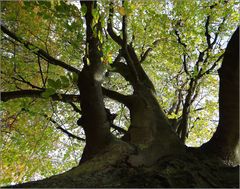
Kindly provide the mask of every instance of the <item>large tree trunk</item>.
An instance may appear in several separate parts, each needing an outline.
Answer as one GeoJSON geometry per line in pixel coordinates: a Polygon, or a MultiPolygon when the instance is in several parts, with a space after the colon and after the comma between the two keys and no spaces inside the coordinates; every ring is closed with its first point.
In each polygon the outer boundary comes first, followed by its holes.
{"type": "Polygon", "coordinates": [[[81,2],[83,6],[87,6],[87,12],[85,16],[86,24],[86,51],[85,64],[83,70],[79,76],[79,80],[78,85],[80,92],[80,101],[82,113],[81,122],[85,132],[86,138],[86,143],[81,160],[83,162],[92,158],[108,145],[110,144],[113,139],[113,137],[110,132],[110,124],[107,117],[103,100],[103,96],[102,92],[101,85],[103,74],[103,65],[101,59],[101,45],[100,40],[96,37],[96,33],[101,33],[101,24],[98,24],[97,27],[93,27],[93,18],[92,11],[96,5],[96,2],[89,2],[81,2]]]}
{"type": "Polygon", "coordinates": [[[218,127],[211,140],[207,143],[202,146],[203,151],[212,154],[216,155],[220,158],[228,163],[236,165],[240,163],[239,134],[239,27],[234,33],[228,44],[227,48],[225,52],[224,57],[221,68],[219,70],[220,81],[219,100],[219,114],[220,118],[218,127]]]}

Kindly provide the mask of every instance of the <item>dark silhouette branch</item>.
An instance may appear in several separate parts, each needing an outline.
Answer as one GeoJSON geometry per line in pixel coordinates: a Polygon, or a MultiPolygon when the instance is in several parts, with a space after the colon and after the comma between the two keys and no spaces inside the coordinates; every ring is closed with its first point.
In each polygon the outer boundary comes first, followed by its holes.
{"type": "Polygon", "coordinates": [[[201,78],[203,75],[211,73],[213,70],[217,65],[220,60],[221,62],[221,60],[224,56],[224,54],[223,54],[219,56],[217,60],[213,63],[211,67],[204,72],[203,73],[199,72],[198,78],[201,78]]]}
{"type": "MultiPolygon", "coordinates": [[[[184,50],[185,52],[187,47],[187,46],[184,42],[183,43],[181,38],[179,32],[175,27],[174,31],[177,37],[177,40],[179,44],[183,46],[184,50]]],[[[190,74],[188,70],[186,57],[186,53],[184,53],[183,58],[183,67],[186,74],[190,76],[190,74]]]]}
{"type": "Polygon", "coordinates": [[[50,116],[50,118],[46,115],[43,116],[47,118],[50,120],[50,121],[56,125],[58,126],[55,128],[61,131],[69,137],[75,139],[79,140],[80,141],[84,141],[85,143],[85,139],[75,135],[71,133],[65,129],[52,118],[50,116]]]}
{"type": "MultiPolygon", "coordinates": [[[[42,93],[46,90],[18,90],[20,91],[2,92],[1,93],[1,101],[3,101],[5,102],[12,99],[23,98],[29,97],[30,98],[43,98],[42,95],[42,93]]],[[[66,94],[60,94],[56,93],[50,96],[52,100],[56,101],[69,102],[79,102],[80,95],[66,94]]]]}
{"type": "Polygon", "coordinates": [[[130,82],[132,85],[134,82],[134,80],[131,74],[127,65],[122,62],[121,63],[122,52],[120,49],[119,53],[111,65],[112,68],[114,68],[110,71],[112,72],[116,72],[123,76],[125,80],[130,82]]]}
{"type": "Polygon", "coordinates": [[[123,104],[127,106],[128,106],[130,102],[130,98],[132,97],[124,95],[119,93],[115,91],[110,90],[103,87],[102,86],[103,95],[104,95],[123,104]]]}
{"type": "Polygon", "coordinates": [[[190,76],[190,74],[188,70],[186,58],[186,54],[184,54],[183,57],[183,67],[186,74],[190,76]]]}
{"type": "Polygon", "coordinates": [[[222,21],[219,25],[218,29],[215,35],[215,37],[212,43],[213,46],[216,42],[218,38],[220,31],[224,24],[226,20],[226,18],[225,16],[222,20],[222,21]]]}
{"type": "Polygon", "coordinates": [[[42,81],[43,87],[47,87],[44,85],[46,84],[46,80],[44,80],[43,71],[42,70],[40,58],[38,55],[38,59],[39,73],[40,71],[42,81]]]}
{"type": "Polygon", "coordinates": [[[187,46],[184,42],[183,43],[181,38],[179,32],[176,28],[174,31],[177,37],[177,39],[178,43],[182,45],[184,48],[185,50],[187,47],[187,46]]]}
{"type": "Polygon", "coordinates": [[[109,15],[107,27],[107,30],[110,36],[118,45],[122,46],[123,41],[122,41],[121,37],[116,34],[113,30],[113,23],[112,23],[114,11],[113,4],[113,2],[111,2],[110,5],[109,15]]]}
{"type": "MultiPolygon", "coordinates": [[[[122,45],[123,55],[127,63],[129,68],[135,79],[138,84],[139,80],[139,70],[137,70],[136,65],[136,64],[140,64],[134,51],[135,50],[131,51],[133,48],[132,49],[130,45],[129,47],[127,40],[128,39],[127,30],[127,24],[128,24],[127,20],[127,16],[125,13],[122,18],[122,29],[123,41],[122,45]]],[[[122,2],[123,6],[124,6],[124,1],[122,2]]]]}
{"type": "Polygon", "coordinates": [[[193,99],[193,95],[196,88],[197,82],[197,80],[192,78],[190,81],[189,86],[187,93],[187,95],[184,101],[183,109],[181,119],[179,126],[177,130],[178,135],[179,135],[182,142],[185,143],[186,138],[188,131],[188,121],[190,112],[191,104],[193,99]]]}
{"type": "Polygon", "coordinates": [[[113,124],[111,124],[110,127],[114,129],[123,134],[126,134],[128,132],[126,130],[113,124]]]}
{"type": "Polygon", "coordinates": [[[33,88],[37,89],[42,90],[43,88],[33,85],[31,82],[27,81],[20,75],[17,76],[21,78],[20,79],[13,77],[11,78],[14,79],[16,81],[18,81],[24,83],[28,85],[32,88],[33,88]]]}
{"type": "MultiPolygon", "coordinates": [[[[144,62],[149,54],[151,51],[152,53],[153,48],[149,47],[144,53],[142,53],[140,57],[142,57],[140,59],[140,63],[144,62]]],[[[159,44],[160,40],[161,39],[158,39],[153,42],[153,46],[155,47],[159,44]]]]}
{"type": "Polygon", "coordinates": [[[205,35],[208,47],[208,49],[212,49],[211,38],[209,31],[210,17],[208,14],[207,19],[205,25],[205,35]]]}
{"type": "Polygon", "coordinates": [[[82,112],[73,102],[69,102],[69,103],[72,107],[74,111],[80,114],[82,114],[82,112]]]}

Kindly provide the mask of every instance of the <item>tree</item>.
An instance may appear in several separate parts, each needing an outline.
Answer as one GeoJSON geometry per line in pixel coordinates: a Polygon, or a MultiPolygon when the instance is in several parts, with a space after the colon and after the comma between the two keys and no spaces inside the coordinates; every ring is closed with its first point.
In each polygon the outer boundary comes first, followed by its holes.
{"type": "Polygon", "coordinates": [[[239,29],[232,34],[236,28],[238,19],[237,8],[238,4],[234,1],[189,1],[148,2],[116,1],[83,1],[72,3],[66,1],[2,2],[1,40],[2,44],[2,62],[1,66],[2,84],[1,100],[2,112],[2,166],[5,176],[2,180],[2,184],[18,183],[32,179],[39,174],[46,177],[56,175],[41,181],[17,185],[14,187],[103,187],[238,187],[239,143],[239,66],[238,47],[239,29]],[[215,128],[209,120],[217,118],[216,111],[217,78],[216,73],[221,64],[219,75],[220,79],[219,100],[219,122],[216,131],[211,139],[211,134],[215,128]],[[187,147],[185,143],[197,137],[206,140],[203,136],[207,134],[209,141],[199,147],[187,147]],[[59,157],[55,163],[49,157],[59,157]],[[226,49],[227,38],[231,36],[226,49]],[[65,135],[74,140],[66,140],[65,135]],[[55,174],[66,171],[59,175],[55,174]]]}

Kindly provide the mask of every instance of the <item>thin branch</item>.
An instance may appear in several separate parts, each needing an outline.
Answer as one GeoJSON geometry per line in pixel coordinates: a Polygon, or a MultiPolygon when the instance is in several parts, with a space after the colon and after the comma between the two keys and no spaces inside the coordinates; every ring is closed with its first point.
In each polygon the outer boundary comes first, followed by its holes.
{"type": "Polygon", "coordinates": [[[210,21],[210,17],[208,14],[207,19],[205,25],[205,34],[208,46],[208,49],[211,49],[212,47],[211,41],[211,37],[209,33],[209,27],[210,21]]]}
{"type": "Polygon", "coordinates": [[[41,65],[40,58],[38,55],[38,63],[39,69],[41,76],[43,87],[47,87],[45,86],[46,82],[45,84],[46,80],[44,80],[44,78],[41,65]]]}
{"type": "Polygon", "coordinates": [[[123,41],[122,41],[121,37],[116,34],[113,30],[113,23],[112,23],[114,11],[113,6],[113,2],[111,2],[110,5],[109,16],[107,26],[107,30],[110,36],[115,42],[121,46],[122,46],[123,41]]]}
{"type": "Polygon", "coordinates": [[[71,105],[75,112],[80,113],[78,114],[82,114],[82,112],[73,102],[69,102],[70,106],[71,105]]]}
{"type": "Polygon", "coordinates": [[[11,78],[14,79],[16,81],[18,81],[26,84],[33,88],[35,88],[40,90],[44,89],[43,88],[33,85],[31,82],[27,81],[20,75],[17,76],[21,78],[22,79],[20,79],[13,77],[11,78]]]}
{"type": "Polygon", "coordinates": [[[199,73],[201,73],[198,77],[199,78],[201,78],[203,75],[208,74],[211,72],[212,72],[212,70],[216,67],[218,62],[224,57],[224,54],[223,54],[218,57],[218,58],[209,69],[202,73],[200,71],[199,73]]]}
{"type": "MultiPolygon", "coordinates": [[[[176,28],[174,31],[177,37],[177,40],[179,44],[183,46],[184,50],[186,50],[187,46],[183,41],[182,43],[182,40],[180,36],[179,32],[176,28]]],[[[190,76],[190,74],[187,67],[186,56],[186,55],[184,52],[183,59],[183,67],[186,74],[190,76]]]]}
{"type": "Polygon", "coordinates": [[[217,32],[215,35],[215,37],[212,43],[213,46],[216,42],[221,29],[223,26],[226,20],[226,17],[223,17],[222,21],[219,25],[217,32]]]}
{"type": "Polygon", "coordinates": [[[50,63],[54,65],[60,66],[61,67],[69,71],[74,72],[78,74],[80,74],[80,70],[77,69],[61,61],[54,58],[47,53],[47,52],[40,48],[34,45],[20,37],[19,37],[14,33],[9,30],[2,24],[1,25],[1,29],[3,33],[4,33],[15,40],[22,44],[28,49],[35,54],[39,56],[50,63]]]}
{"type": "Polygon", "coordinates": [[[188,70],[186,58],[186,54],[184,54],[183,57],[183,67],[186,74],[190,76],[190,74],[188,70]]]}
{"type": "MultiPolygon", "coordinates": [[[[145,52],[141,54],[140,62],[141,64],[144,60],[145,62],[145,60],[150,52],[154,49],[150,47],[145,51],[145,52]]],[[[161,39],[158,39],[153,42],[153,46],[155,47],[159,44],[160,40],[161,39]]]]}
{"type": "Polygon", "coordinates": [[[174,31],[177,37],[177,40],[179,44],[180,44],[186,49],[187,46],[184,42],[183,43],[181,38],[179,32],[176,28],[174,31]]]}
{"type": "Polygon", "coordinates": [[[126,130],[113,124],[111,124],[110,127],[124,134],[128,133],[127,132],[126,130]]]}
{"type": "Polygon", "coordinates": [[[64,133],[69,137],[76,139],[80,141],[85,141],[85,139],[77,136],[71,133],[62,127],[61,126],[61,125],[56,122],[53,118],[50,118],[46,115],[43,116],[49,118],[49,120],[53,123],[57,125],[56,129],[58,129],[62,131],[64,133]]]}

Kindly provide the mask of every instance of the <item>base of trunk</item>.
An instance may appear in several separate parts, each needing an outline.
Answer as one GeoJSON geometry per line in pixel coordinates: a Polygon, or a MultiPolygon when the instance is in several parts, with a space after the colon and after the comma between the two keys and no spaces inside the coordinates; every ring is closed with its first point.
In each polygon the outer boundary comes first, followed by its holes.
{"type": "Polygon", "coordinates": [[[189,152],[184,155],[161,157],[154,165],[148,166],[134,167],[128,163],[128,157],[136,153],[135,149],[124,143],[119,144],[118,142],[113,144],[100,155],[62,174],[58,175],[39,181],[32,182],[11,186],[9,187],[24,188],[60,188],[101,187],[158,187],[162,188],[171,187],[179,188],[188,187],[195,187],[199,188],[210,187],[239,187],[239,166],[235,167],[229,167],[225,165],[220,161],[211,157],[204,156],[204,154],[189,152]]]}

